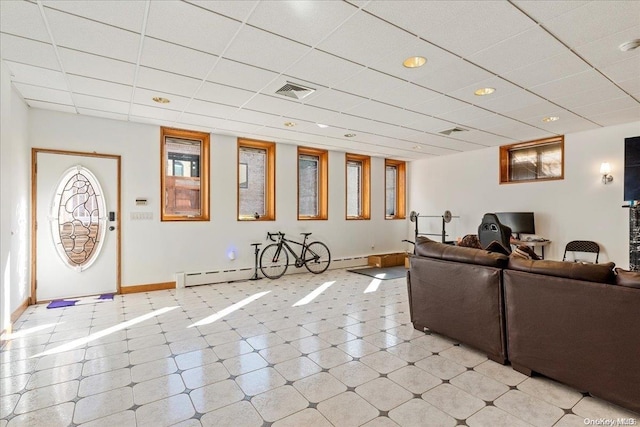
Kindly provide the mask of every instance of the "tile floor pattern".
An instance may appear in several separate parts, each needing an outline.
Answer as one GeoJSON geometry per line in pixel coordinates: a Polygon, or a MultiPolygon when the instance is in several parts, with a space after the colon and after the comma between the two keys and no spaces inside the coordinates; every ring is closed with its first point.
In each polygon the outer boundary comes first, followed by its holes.
{"type": "Polygon", "coordinates": [[[115,302],[49,310],[43,305],[29,307],[17,322],[15,333],[23,335],[9,341],[1,351],[0,426],[235,426],[377,426],[585,426],[584,418],[640,418],[636,414],[541,377],[530,378],[487,359],[484,355],[438,335],[415,331],[410,324],[405,279],[381,281],[376,292],[363,293],[373,283],[371,278],[339,269],[319,275],[297,274],[279,279],[201,286],[186,289],[116,296],[115,302]],[[327,281],[336,281],[309,304],[294,306],[296,302],[327,281]],[[266,290],[263,296],[228,314],[222,310],[266,290]],[[209,317],[216,313],[227,315],[217,319],[209,317]]]}

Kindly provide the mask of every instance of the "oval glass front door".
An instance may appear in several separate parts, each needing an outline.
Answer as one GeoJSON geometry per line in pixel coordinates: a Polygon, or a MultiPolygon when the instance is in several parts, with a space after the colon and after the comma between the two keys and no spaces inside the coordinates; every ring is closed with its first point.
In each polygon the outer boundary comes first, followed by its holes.
{"type": "Polygon", "coordinates": [[[89,268],[98,257],[104,240],[106,229],[106,206],[101,186],[93,173],[81,166],[76,166],[64,172],[57,186],[52,205],[50,218],[52,237],[58,253],[63,262],[69,267],[79,271],[89,268]]]}

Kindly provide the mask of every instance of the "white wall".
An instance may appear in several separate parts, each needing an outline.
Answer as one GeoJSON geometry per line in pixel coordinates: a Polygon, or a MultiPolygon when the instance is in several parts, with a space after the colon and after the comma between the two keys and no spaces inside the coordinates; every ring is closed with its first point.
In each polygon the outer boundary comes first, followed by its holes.
{"type": "MultiPolygon", "coordinates": [[[[565,179],[560,181],[499,185],[499,154],[498,147],[412,162],[409,178],[411,184],[409,196],[410,209],[418,211],[422,215],[439,215],[447,208],[460,217],[446,226],[451,239],[468,234],[475,234],[484,213],[500,211],[535,211],[536,233],[553,241],[545,252],[545,258],[561,260],[566,243],[571,240],[593,240],[601,245],[600,262],[614,261],[618,267],[629,268],[629,210],[621,207],[623,202],[624,160],[624,137],[640,136],[640,122],[632,123],[565,135],[565,179]],[[602,184],[599,169],[601,162],[610,161],[614,181],[606,186],[602,184]]],[[[422,220],[426,231],[432,225],[430,232],[440,230],[439,221],[422,220]]]]}
{"type": "Polygon", "coordinates": [[[160,222],[160,130],[158,126],[140,124],[33,109],[30,113],[30,142],[33,147],[117,154],[122,156],[122,285],[126,286],[173,281],[175,273],[227,269],[252,268],[254,255],[250,243],[262,242],[264,248],[266,232],[282,231],[297,239],[302,231],[314,232],[312,237],[327,243],[334,259],[403,250],[405,246],[399,241],[406,235],[407,221],[388,221],[384,219],[384,159],[372,158],[372,219],[368,221],[345,221],[345,153],[329,152],[329,221],[297,221],[297,175],[296,146],[278,144],[276,150],[276,221],[264,222],[237,222],[236,217],[236,139],[228,136],[211,135],[211,222],[160,222]],[[130,221],[130,212],[153,212],[153,221],[130,221]],[[150,203],[145,207],[137,207],[134,200],[138,197],[146,197],[150,203]],[[231,262],[225,254],[233,248],[238,256],[231,262]]]}
{"type": "Polygon", "coordinates": [[[0,332],[10,326],[10,316],[29,296],[30,286],[29,265],[29,208],[30,154],[27,135],[28,111],[25,103],[11,86],[10,75],[4,64],[0,62],[1,87],[0,88],[1,105],[0,120],[0,332]]]}

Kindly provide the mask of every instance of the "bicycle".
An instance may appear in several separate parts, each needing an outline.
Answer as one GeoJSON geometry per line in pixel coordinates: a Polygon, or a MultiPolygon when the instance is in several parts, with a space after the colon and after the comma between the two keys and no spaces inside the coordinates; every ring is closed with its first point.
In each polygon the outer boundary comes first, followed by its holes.
{"type": "Polygon", "coordinates": [[[319,274],[327,270],[331,260],[330,250],[323,242],[315,241],[307,244],[307,237],[313,233],[300,233],[305,237],[302,243],[285,238],[285,234],[281,232],[276,233],[267,233],[267,239],[274,242],[265,247],[260,257],[260,269],[264,276],[271,279],[277,279],[284,275],[289,265],[289,253],[291,253],[295,259],[294,267],[298,268],[305,266],[310,273],[319,274]],[[295,253],[290,244],[294,244],[302,246],[300,257],[295,253]],[[274,239],[276,235],[278,239],[274,239]]]}

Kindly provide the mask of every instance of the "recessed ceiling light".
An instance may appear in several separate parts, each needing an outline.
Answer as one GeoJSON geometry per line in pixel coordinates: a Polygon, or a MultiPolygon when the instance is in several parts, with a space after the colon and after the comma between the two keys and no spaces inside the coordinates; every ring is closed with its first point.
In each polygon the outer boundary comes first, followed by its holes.
{"type": "Polygon", "coordinates": [[[417,68],[422,66],[427,62],[426,58],[419,56],[414,56],[406,59],[403,62],[404,67],[409,68],[417,68]]]}
{"type": "Polygon", "coordinates": [[[329,126],[325,124],[320,123],[316,123],[318,127],[323,128],[328,128],[329,126]]]}
{"type": "Polygon", "coordinates": [[[541,120],[544,122],[551,122],[556,121],[560,119],[558,116],[547,116],[549,117],[545,117],[541,120]]]}
{"type": "Polygon", "coordinates": [[[285,121],[284,126],[289,127],[293,127],[297,124],[293,122],[286,122],[285,121]]]}
{"type": "Polygon", "coordinates": [[[480,88],[474,91],[474,94],[478,96],[482,96],[489,95],[495,92],[495,88],[487,87],[483,88],[480,88]]]}
{"type": "Polygon", "coordinates": [[[354,137],[357,135],[353,133],[348,133],[344,135],[344,136],[349,138],[354,137]]]}
{"type": "Polygon", "coordinates": [[[626,52],[629,51],[633,50],[639,47],[640,47],[640,39],[636,39],[634,40],[628,41],[622,44],[618,47],[620,51],[626,52]]]}
{"type": "Polygon", "coordinates": [[[170,103],[170,100],[166,98],[160,97],[153,97],[152,99],[153,101],[158,103],[165,104],[170,103]]]}

